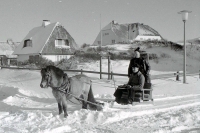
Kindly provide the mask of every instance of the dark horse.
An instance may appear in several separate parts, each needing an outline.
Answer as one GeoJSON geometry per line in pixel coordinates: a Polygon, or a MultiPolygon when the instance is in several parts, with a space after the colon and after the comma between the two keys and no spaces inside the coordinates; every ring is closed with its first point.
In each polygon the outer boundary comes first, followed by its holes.
{"type": "Polygon", "coordinates": [[[58,104],[59,113],[60,115],[63,111],[64,109],[64,117],[66,117],[68,116],[67,111],[67,100],[68,100],[74,97],[76,99],[82,102],[82,107],[83,109],[87,109],[87,103],[91,109],[100,110],[103,108],[96,102],[96,101],[93,95],[91,83],[91,81],[87,76],[83,75],[77,75],[70,78],[67,75],[64,71],[54,66],[48,66],[45,68],[41,69],[41,74],[42,78],[40,86],[43,88],[51,87],[52,88],[52,92],[58,104]]]}

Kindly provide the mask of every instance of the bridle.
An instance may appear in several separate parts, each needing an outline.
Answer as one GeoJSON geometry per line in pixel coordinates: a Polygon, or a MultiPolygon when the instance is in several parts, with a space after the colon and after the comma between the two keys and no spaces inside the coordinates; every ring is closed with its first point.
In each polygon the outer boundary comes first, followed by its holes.
{"type": "Polygon", "coordinates": [[[51,72],[49,71],[48,70],[45,74],[45,76],[48,76],[47,83],[47,87],[50,87],[51,83],[52,75],[51,77],[51,72]]]}
{"type": "Polygon", "coordinates": [[[69,93],[70,89],[70,81],[67,77],[67,75],[68,74],[64,73],[63,78],[63,82],[60,87],[53,87],[49,86],[51,85],[52,75],[50,71],[46,72],[46,75],[44,76],[48,76],[47,83],[47,87],[50,87],[55,90],[57,90],[66,94],[69,93]]]}

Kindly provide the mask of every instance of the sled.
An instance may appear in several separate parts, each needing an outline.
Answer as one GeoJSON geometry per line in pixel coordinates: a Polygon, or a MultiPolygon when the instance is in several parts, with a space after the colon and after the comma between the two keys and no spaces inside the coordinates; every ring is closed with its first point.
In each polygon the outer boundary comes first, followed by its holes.
{"type": "MultiPolygon", "coordinates": [[[[128,103],[129,91],[124,91],[123,90],[122,95],[120,99],[120,103],[118,100],[116,103],[116,99],[106,98],[108,99],[96,99],[110,104],[110,105],[108,106],[113,107],[114,104],[117,103],[116,105],[119,106],[117,105],[122,106],[120,105],[128,106],[145,105],[154,104],[152,96],[152,93],[153,89],[151,87],[151,83],[145,83],[144,85],[144,89],[140,90],[135,90],[134,93],[134,99],[132,103],[128,103]]],[[[117,89],[127,89],[125,90],[131,89],[131,87],[127,85],[121,85],[120,87],[119,85],[117,89]]]]}

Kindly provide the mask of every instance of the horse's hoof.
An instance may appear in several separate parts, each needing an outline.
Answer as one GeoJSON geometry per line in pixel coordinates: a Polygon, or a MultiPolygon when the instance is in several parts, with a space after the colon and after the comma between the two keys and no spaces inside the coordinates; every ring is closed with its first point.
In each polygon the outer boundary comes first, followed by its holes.
{"type": "Polygon", "coordinates": [[[63,113],[61,112],[59,112],[59,115],[63,113]]]}
{"type": "Polygon", "coordinates": [[[68,114],[64,114],[64,118],[67,118],[68,114]]]}

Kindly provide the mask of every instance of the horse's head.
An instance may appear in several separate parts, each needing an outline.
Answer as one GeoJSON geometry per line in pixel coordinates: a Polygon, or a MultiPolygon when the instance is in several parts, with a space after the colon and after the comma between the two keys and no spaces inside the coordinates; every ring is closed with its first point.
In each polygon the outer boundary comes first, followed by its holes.
{"type": "Polygon", "coordinates": [[[61,86],[63,82],[64,72],[60,69],[54,66],[47,66],[46,68],[42,68],[41,70],[41,74],[42,78],[40,85],[41,88],[54,87],[59,87],[61,86]]]}

